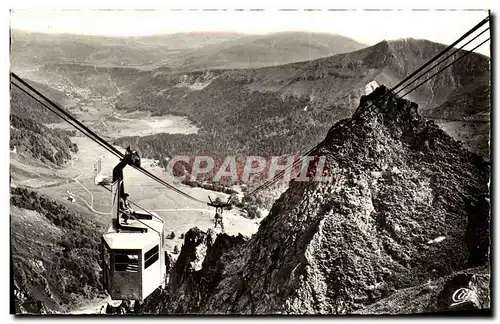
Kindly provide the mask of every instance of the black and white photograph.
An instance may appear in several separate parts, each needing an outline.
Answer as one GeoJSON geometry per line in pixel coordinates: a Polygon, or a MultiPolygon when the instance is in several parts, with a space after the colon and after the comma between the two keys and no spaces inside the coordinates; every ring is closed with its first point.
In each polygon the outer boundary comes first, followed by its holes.
{"type": "Polygon", "coordinates": [[[9,14],[9,160],[9,239],[10,315],[62,316],[219,316],[254,315],[356,317],[390,316],[492,316],[492,231],[492,47],[495,13],[486,8],[465,10],[439,9],[209,9],[208,3],[198,9],[10,9],[9,14]]]}

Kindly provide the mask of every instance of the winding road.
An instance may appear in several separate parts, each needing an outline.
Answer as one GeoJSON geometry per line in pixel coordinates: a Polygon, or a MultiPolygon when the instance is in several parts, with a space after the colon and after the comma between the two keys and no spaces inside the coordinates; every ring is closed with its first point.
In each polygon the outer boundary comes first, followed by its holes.
{"type": "MultiPolygon", "coordinates": [[[[95,210],[93,206],[94,197],[92,193],[86,186],[81,183],[78,179],[82,176],[83,172],[81,172],[78,176],[73,179],[73,180],[81,186],[90,196],[90,203],[89,203],[84,199],[82,197],[72,193],[72,195],[78,198],[83,201],[88,208],[93,212],[102,215],[109,215],[112,213],[108,212],[106,213],[95,210]]],[[[213,212],[212,209],[204,208],[206,209],[194,208],[185,208],[181,209],[162,209],[148,210],[151,212],[175,212],[194,211],[209,212],[213,212]]]]}
{"type": "Polygon", "coordinates": [[[137,119],[132,119],[120,117],[118,114],[111,114],[110,117],[116,118],[116,119],[124,121],[137,121],[137,119]]]}
{"type": "Polygon", "coordinates": [[[112,213],[108,212],[106,213],[97,211],[93,208],[93,204],[94,198],[92,192],[79,181],[78,182],[78,178],[84,173],[82,171],[78,176],[73,179],[76,183],[77,183],[87,192],[88,192],[91,198],[90,204],[84,199],[81,197],[75,194],[72,194],[76,197],[82,200],[89,208],[92,212],[102,215],[109,215],[112,213]]]}

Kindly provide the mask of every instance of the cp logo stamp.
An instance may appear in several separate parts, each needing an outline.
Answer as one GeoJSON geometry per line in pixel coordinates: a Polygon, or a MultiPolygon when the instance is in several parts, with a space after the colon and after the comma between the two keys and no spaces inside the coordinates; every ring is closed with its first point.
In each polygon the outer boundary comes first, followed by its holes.
{"type": "Polygon", "coordinates": [[[464,303],[468,301],[473,297],[474,293],[474,291],[470,289],[466,288],[461,288],[457,290],[456,290],[452,296],[452,304],[449,306],[452,307],[464,303]]]}

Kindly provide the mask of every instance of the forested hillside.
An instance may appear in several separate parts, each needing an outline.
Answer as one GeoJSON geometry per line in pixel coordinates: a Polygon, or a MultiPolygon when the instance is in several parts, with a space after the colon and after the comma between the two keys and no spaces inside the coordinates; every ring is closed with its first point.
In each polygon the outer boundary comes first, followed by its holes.
{"type": "Polygon", "coordinates": [[[11,262],[14,287],[15,304],[17,313],[50,313],[56,311],[62,311],[78,302],[82,298],[91,298],[102,292],[102,287],[99,276],[100,268],[98,264],[99,252],[99,234],[103,229],[94,222],[87,219],[77,212],[68,209],[48,197],[27,189],[11,187],[11,207],[10,216],[11,238],[11,262]]]}
{"type": "Polygon", "coordinates": [[[54,129],[50,129],[30,118],[23,118],[16,114],[10,114],[10,147],[12,151],[15,147],[16,154],[25,154],[43,162],[49,161],[58,165],[62,164],[70,159],[72,154],[78,151],[76,144],[72,143],[68,136],[75,134],[64,130],[54,129]]]}
{"type": "MultiPolygon", "coordinates": [[[[50,162],[60,165],[67,161],[71,158],[71,154],[78,151],[76,144],[72,143],[69,137],[75,135],[74,131],[70,132],[58,129],[50,129],[42,123],[57,123],[63,120],[41,104],[13,85],[11,88],[10,127],[10,149],[15,151],[18,154],[22,154],[34,158],[43,162],[50,162]]],[[[41,90],[51,99],[57,102],[64,100],[64,94],[57,91],[46,86],[30,81],[29,83],[41,90]]]]}
{"type": "MultiPolygon", "coordinates": [[[[188,116],[200,129],[198,135],[169,135],[161,134],[149,137],[120,139],[118,143],[135,145],[147,154],[170,155],[185,153],[210,152],[215,155],[237,154],[248,155],[269,155],[292,154],[306,151],[322,139],[331,125],[340,119],[348,117],[354,110],[361,96],[367,93],[373,85],[382,83],[393,86],[443,49],[444,45],[423,40],[408,39],[395,41],[384,41],[370,47],[353,52],[310,61],[257,69],[235,70],[217,70],[181,73],[161,69],[133,85],[131,89],[119,96],[116,107],[127,111],[147,110],[157,115],[171,114],[188,116]]],[[[419,104],[419,112],[424,116],[447,121],[458,116],[488,115],[489,110],[489,58],[479,54],[471,54],[409,94],[408,98],[419,104]],[[470,99],[476,97],[479,92],[482,98],[473,105],[470,99]]],[[[452,127],[449,134],[465,142],[470,149],[487,157],[489,153],[487,140],[488,134],[482,126],[476,129],[471,137],[459,138],[455,136],[456,127],[452,127]],[[482,142],[479,150],[474,150],[478,141],[482,142]]],[[[464,53],[458,52],[452,58],[456,58],[464,53]]]]}
{"type": "MultiPolygon", "coordinates": [[[[10,94],[10,112],[24,118],[29,118],[35,120],[40,123],[57,123],[62,121],[62,119],[38,102],[14,85],[11,85],[10,94]]],[[[65,98],[64,94],[49,87],[43,84],[28,80],[27,80],[32,86],[52,100],[60,105],[65,98]]]]}

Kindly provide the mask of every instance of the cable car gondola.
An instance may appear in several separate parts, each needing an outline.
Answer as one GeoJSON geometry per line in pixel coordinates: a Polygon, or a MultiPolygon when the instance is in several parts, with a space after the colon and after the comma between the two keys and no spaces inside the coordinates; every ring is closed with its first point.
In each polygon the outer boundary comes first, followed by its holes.
{"type": "Polygon", "coordinates": [[[123,169],[128,165],[140,167],[140,156],[128,148],[122,160],[113,170],[111,190],[112,194],[112,221],[106,233],[102,235],[101,246],[101,263],[103,271],[103,283],[112,300],[133,300],[141,303],[153,292],[160,287],[164,287],[166,270],[165,265],[164,236],[164,221],[154,213],[142,213],[134,211],[130,214],[127,222],[123,217],[123,212],[120,208],[120,201],[124,196],[124,188],[123,169]]]}
{"type": "Polygon", "coordinates": [[[213,202],[209,195],[208,197],[210,202],[207,205],[215,208],[215,214],[214,221],[215,225],[214,228],[217,228],[217,225],[220,225],[222,232],[225,232],[224,228],[223,219],[223,211],[224,209],[231,210],[232,208],[232,204],[230,203],[231,199],[231,197],[228,198],[227,202],[214,201],[213,202]]]}

